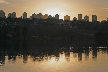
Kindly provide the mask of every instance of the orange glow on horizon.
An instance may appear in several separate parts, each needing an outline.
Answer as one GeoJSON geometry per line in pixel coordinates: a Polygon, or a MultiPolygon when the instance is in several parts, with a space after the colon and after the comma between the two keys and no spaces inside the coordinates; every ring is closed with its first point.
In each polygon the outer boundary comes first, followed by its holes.
{"type": "Polygon", "coordinates": [[[59,14],[60,15],[60,19],[64,19],[65,14],[66,15],[69,15],[70,16],[70,20],[74,19],[72,18],[74,17],[78,17],[78,14],[82,14],[84,19],[85,14],[86,16],[87,14],[90,18],[90,22],[91,20],[91,16],[95,14],[96,15],[98,16],[98,20],[100,21],[102,20],[106,20],[108,17],[108,9],[107,5],[108,1],[104,1],[102,0],[97,2],[96,0],[92,1],[88,0],[84,1],[86,0],[79,1],[75,0],[57,0],[59,1],[55,0],[37,0],[29,1],[31,0],[26,0],[26,3],[25,0],[14,1],[12,0],[12,2],[10,1],[7,2],[7,6],[5,2],[5,4],[0,4],[0,9],[5,11],[7,17],[8,13],[15,12],[17,13],[17,17],[21,17],[23,12],[27,12],[27,17],[29,17],[34,13],[38,14],[39,13],[46,14],[50,15],[50,13],[53,17],[55,14],[59,14]]]}

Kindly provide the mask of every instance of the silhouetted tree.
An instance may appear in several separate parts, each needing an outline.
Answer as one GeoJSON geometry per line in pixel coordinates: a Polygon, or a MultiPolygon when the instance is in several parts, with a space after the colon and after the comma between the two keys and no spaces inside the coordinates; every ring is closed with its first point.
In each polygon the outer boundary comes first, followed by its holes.
{"type": "Polygon", "coordinates": [[[14,37],[16,38],[20,38],[20,27],[17,25],[14,30],[14,37]]]}
{"type": "Polygon", "coordinates": [[[105,37],[104,33],[100,32],[97,32],[95,35],[96,39],[103,38],[105,37]]]}
{"type": "Polygon", "coordinates": [[[22,36],[25,38],[26,38],[28,34],[28,30],[27,27],[24,27],[22,32],[22,36]]]}

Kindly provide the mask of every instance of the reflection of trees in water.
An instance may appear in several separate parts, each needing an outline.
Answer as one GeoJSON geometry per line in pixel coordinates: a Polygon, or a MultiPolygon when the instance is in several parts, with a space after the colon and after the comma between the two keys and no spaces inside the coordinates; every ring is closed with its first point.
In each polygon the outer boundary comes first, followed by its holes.
{"type": "Polygon", "coordinates": [[[0,66],[3,66],[5,63],[5,56],[4,52],[0,49],[0,66]]]}
{"type": "MultiPolygon", "coordinates": [[[[23,58],[23,63],[27,63],[28,59],[29,56],[33,62],[48,61],[49,61],[53,58],[56,60],[54,61],[59,61],[60,55],[61,54],[63,54],[65,57],[66,61],[70,61],[70,57],[71,53],[73,53],[73,57],[76,58],[78,58],[78,61],[82,61],[82,54],[86,55],[85,56],[85,60],[88,60],[89,58],[89,54],[91,50],[92,54],[92,57],[95,61],[97,58],[97,53],[98,51],[102,51],[102,53],[107,53],[108,55],[108,48],[104,47],[105,48],[99,47],[98,48],[94,45],[89,46],[91,45],[89,44],[84,47],[83,43],[80,42],[78,43],[74,41],[75,42],[71,42],[68,40],[53,40],[33,39],[28,40],[24,39],[23,40],[17,39],[16,40],[4,41],[1,46],[0,49],[0,63],[1,65],[5,64],[5,56],[8,55],[8,60],[14,62],[17,60],[17,57],[23,58]],[[79,46],[78,46],[74,44],[79,44],[79,46]],[[82,45],[81,47],[81,43],[82,45]]],[[[81,42],[85,42],[84,43],[87,41],[83,41],[81,42]]],[[[91,40],[90,42],[92,42],[91,40]]]]}
{"type": "Polygon", "coordinates": [[[92,50],[92,56],[95,61],[97,58],[97,47],[93,47],[92,50]]]}
{"type": "Polygon", "coordinates": [[[23,47],[22,45],[23,48],[22,49],[23,61],[23,63],[27,63],[27,58],[28,60],[27,56],[28,50],[27,52],[28,47],[27,40],[23,40],[22,43],[23,47]]]}

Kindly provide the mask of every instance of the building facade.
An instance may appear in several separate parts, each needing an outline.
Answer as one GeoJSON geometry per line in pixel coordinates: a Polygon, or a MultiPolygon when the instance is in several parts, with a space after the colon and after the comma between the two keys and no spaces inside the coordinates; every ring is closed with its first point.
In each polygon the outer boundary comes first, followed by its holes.
{"type": "Polygon", "coordinates": [[[5,12],[2,10],[0,10],[0,18],[5,18],[5,12]]]}
{"type": "Polygon", "coordinates": [[[77,21],[77,18],[75,17],[74,16],[73,21],[77,21]]]}
{"type": "Polygon", "coordinates": [[[8,18],[12,18],[12,14],[10,12],[8,15],[8,18]]]}
{"type": "Polygon", "coordinates": [[[52,18],[51,14],[50,16],[49,14],[48,18],[52,18]]]}
{"type": "Polygon", "coordinates": [[[59,15],[57,13],[55,16],[55,19],[59,19],[59,15]]]}
{"type": "Polygon", "coordinates": [[[85,15],[87,16],[84,16],[84,21],[89,21],[89,16],[85,15]]]}
{"type": "Polygon", "coordinates": [[[97,16],[96,15],[92,15],[92,22],[97,21],[97,16]]]}
{"type": "Polygon", "coordinates": [[[48,19],[48,14],[45,14],[44,17],[44,19],[48,19]]]}
{"type": "Polygon", "coordinates": [[[24,12],[22,17],[23,19],[27,19],[27,14],[28,13],[24,12]]]}
{"type": "Polygon", "coordinates": [[[16,18],[16,12],[13,12],[12,14],[12,18],[16,18]]]}
{"type": "Polygon", "coordinates": [[[37,18],[37,16],[34,12],[34,14],[32,14],[32,18],[37,18]]]}
{"type": "Polygon", "coordinates": [[[16,12],[12,12],[14,13],[9,13],[8,16],[8,18],[16,18],[16,12]]]}
{"type": "Polygon", "coordinates": [[[82,14],[78,14],[78,20],[82,20],[82,14]]]}
{"type": "Polygon", "coordinates": [[[42,13],[39,13],[37,17],[39,18],[37,19],[44,19],[44,15],[43,17],[42,13]]]}
{"type": "Polygon", "coordinates": [[[70,16],[66,15],[65,17],[64,15],[64,20],[70,20],[70,16]]]}

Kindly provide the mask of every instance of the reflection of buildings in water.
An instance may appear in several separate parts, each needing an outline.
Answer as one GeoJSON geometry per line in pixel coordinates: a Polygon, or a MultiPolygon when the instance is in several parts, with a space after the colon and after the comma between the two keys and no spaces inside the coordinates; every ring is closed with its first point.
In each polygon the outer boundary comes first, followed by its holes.
{"type": "Polygon", "coordinates": [[[58,48],[59,49],[55,49],[54,56],[59,57],[60,57],[60,49],[58,48]]]}
{"type": "Polygon", "coordinates": [[[22,42],[23,47],[22,45],[23,48],[22,49],[23,53],[22,51],[23,59],[23,63],[27,63],[28,57],[28,53],[27,55],[28,51],[27,40],[25,38],[22,42]]]}
{"type": "Polygon", "coordinates": [[[106,54],[107,53],[107,49],[105,48],[99,48],[98,51],[99,52],[103,53],[101,54],[106,54]]]}
{"type": "Polygon", "coordinates": [[[82,52],[78,52],[78,61],[82,61],[82,52]]]}
{"type": "Polygon", "coordinates": [[[59,61],[59,57],[53,56],[46,56],[48,57],[45,56],[43,57],[38,57],[32,58],[34,57],[31,58],[33,62],[48,62],[52,60],[53,59],[55,61],[59,61]]]}
{"type": "Polygon", "coordinates": [[[82,61],[82,55],[83,49],[82,48],[78,48],[78,61],[82,61]]]}
{"type": "Polygon", "coordinates": [[[55,57],[55,61],[59,61],[59,57],[55,57]]]}
{"type": "Polygon", "coordinates": [[[73,57],[76,58],[77,58],[77,53],[73,53],[73,57]]]}
{"type": "Polygon", "coordinates": [[[85,49],[85,59],[87,60],[89,57],[89,48],[85,48],[84,51],[85,49]]]}
{"type": "Polygon", "coordinates": [[[3,66],[5,63],[5,54],[1,52],[0,53],[0,66],[3,66]]]}
{"type": "Polygon", "coordinates": [[[108,54],[108,47],[107,49],[107,56],[108,54]]]}
{"type": "Polygon", "coordinates": [[[43,59],[43,61],[47,62],[48,60],[48,56],[44,56],[43,59]]]}
{"type": "MultiPolygon", "coordinates": [[[[70,52],[72,52],[73,58],[78,58],[78,61],[82,61],[83,54],[82,53],[86,54],[85,55],[85,58],[86,60],[89,59],[89,54],[91,49],[92,51],[92,57],[94,60],[97,59],[97,54],[98,50],[97,47],[91,47],[93,48],[85,47],[87,48],[83,47],[85,48],[81,47],[65,47],[67,48],[63,47],[62,48],[58,47],[57,48],[55,47],[48,46],[50,47],[46,46],[47,47],[39,47],[37,43],[36,47],[33,49],[32,50],[31,46],[29,47],[26,40],[22,41],[20,44],[20,41],[15,42],[13,46],[11,46],[10,50],[8,47],[4,50],[6,51],[2,51],[5,53],[0,52],[0,62],[1,64],[5,63],[5,57],[6,53],[8,56],[8,60],[15,62],[16,60],[16,56],[20,54],[21,54],[22,57],[23,55],[23,62],[26,63],[27,63],[28,59],[28,54],[29,54],[32,60],[32,61],[37,62],[42,62],[40,61],[46,62],[47,62],[47,61],[52,59],[53,56],[55,61],[59,61],[61,56],[62,57],[67,61],[70,61],[70,52]]],[[[103,48],[105,49],[99,49],[106,53],[108,54],[108,48],[103,48]]]]}
{"type": "Polygon", "coordinates": [[[31,59],[33,60],[31,61],[36,62],[43,62],[43,57],[36,57],[31,59]]]}
{"type": "Polygon", "coordinates": [[[28,57],[26,53],[24,54],[23,55],[23,63],[27,63],[28,57]]]}
{"type": "Polygon", "coordinates": [[[73,47],[73,53],[78,53],[78,48],[77,47],[73,47]]]}
{"type": "Polygon", "coordinates": [[[66,52],[65,55],[65,57],[70,57],[70,52],[66,52]]]}
{"type": "Polygon", "coordinates": [[[70,59],[70,52],[65,52],[65,58],[69,63],[70,59]]]}
{"type": "Polygon", "coordinates": [[[74,47],[73,46],[72,52],[73,50],[73,57],[76,58],[77,58],[78,48],[74,47]]]}
{"type": "Polygon", "coordinates": [[[7,54],[8,56],[8,60],[13,61],[11,62],[15,63],[17,54],[14,48],[11,48],[7,54]]]}
{"type": "Polygon", "coordinates": [[[92,47],[92,57],[95,61],[97,58],[97,47],[92,47]]]}
{"type": "Polygon", "coordinates": [[[10,55],[12,54],[8,55],[8,60],[11,61],[13,62],[11,63],[15,63],[16,59],[16,55],[10,55]]]}
{"type": "Polygon", "coordinates": [[[20,46],[20,40],[17,40],[13,42],[13,46],[14,46],[16,52],[19,53],[21,52],[19,52],[20,46]]]}

